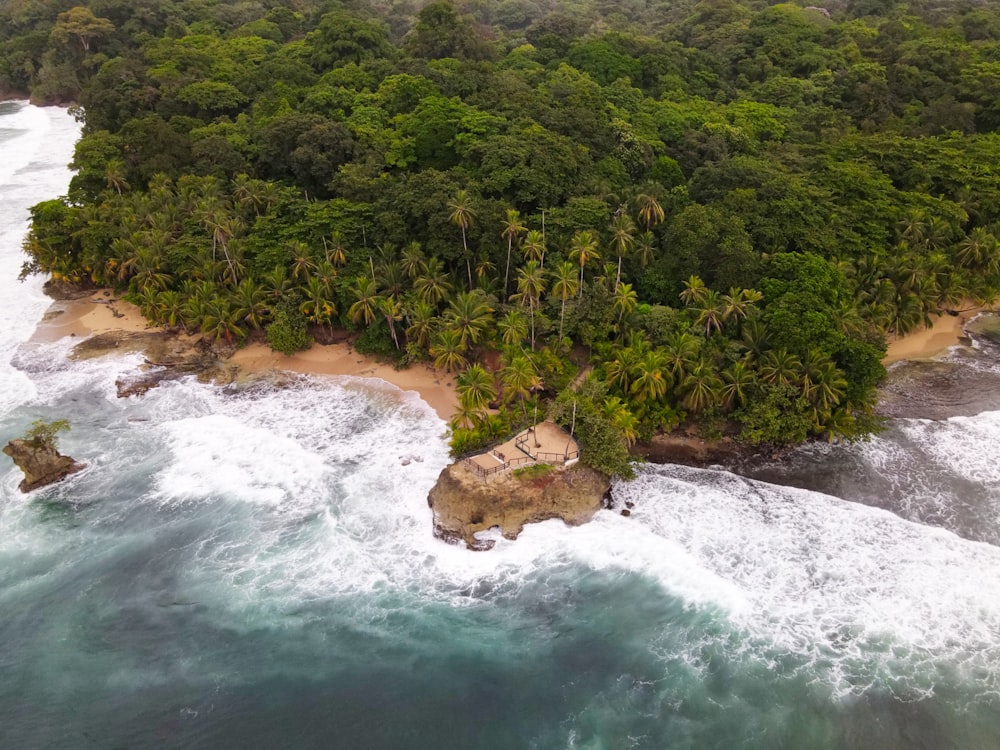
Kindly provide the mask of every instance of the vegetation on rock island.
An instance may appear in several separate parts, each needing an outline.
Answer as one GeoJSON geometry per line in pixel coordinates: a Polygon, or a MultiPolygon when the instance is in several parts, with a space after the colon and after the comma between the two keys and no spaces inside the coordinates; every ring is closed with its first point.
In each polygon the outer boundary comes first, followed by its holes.
{"type": "Polygon", "coordinates": [[[69,196],[34,207],[27,270],[124,290],[154,323],[236,343],[265,334],[276,350],[295,351],[339,326],[361,331],[358,348],[405,364],[423,360],[457,375],[462,406],[453,424],[456,452],[484,445],[542,412],[575,427],[587,461],[608,471],[628,474],[627,444],[682,424],[756,443],[788,444],[816,436],[856,438],[878,427],[873,408],[887,334],[902,334],[962,300],[994,298],[1000,285],[1000,9],[986,4],[841,0],[825,7],[729,0],[662,3],[500,0],[414,4],[261,0],[97,0],[78,6],[56,0],[0,6],[0,88],[46,101],[77,102],[84,125],[69,196]]]}

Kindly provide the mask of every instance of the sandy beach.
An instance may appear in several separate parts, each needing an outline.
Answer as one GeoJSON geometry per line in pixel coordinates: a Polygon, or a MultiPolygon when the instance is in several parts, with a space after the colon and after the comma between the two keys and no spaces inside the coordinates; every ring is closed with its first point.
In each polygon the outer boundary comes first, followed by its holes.
{"type": "MultiPolygon", "coordinates": [[[[247,373],[286,371],[313,375],[346,376],[376,378],[389,383],[405,391],[414,391],[446,421],[453,416],[458,406],[454,377],[424,364],[418,364],[404,370],[398,370],[355,351],[349,343],[323,345],[315,344],[309,349],[289,357],[272,351],[266,344],[252,343],[236,352],[228,361],[247,373]]],[[[140,332],[157,330],[146,322],[135,305],[114,297],[108,290],[99,290],[93,294],[76,300],[55,301],[32,337],[36,341],[49,342],[68,337],[84,337],[114,331],[140,332]]]]}
{"type": "Polygon", "coordinates": [[[958,314],[954,315],[947,313],[939,315],[930,327],[924,327],[897,338],[889,340],[886,355],[882,363],[887,365],[902,360],[912,360],[929,359],[944,353],[950,348],[959,344],[965,335],[963,327],[971,319],[982,312],[992,310],[991,306],[980,306],[966,300],[959,308],[958,314]]]}

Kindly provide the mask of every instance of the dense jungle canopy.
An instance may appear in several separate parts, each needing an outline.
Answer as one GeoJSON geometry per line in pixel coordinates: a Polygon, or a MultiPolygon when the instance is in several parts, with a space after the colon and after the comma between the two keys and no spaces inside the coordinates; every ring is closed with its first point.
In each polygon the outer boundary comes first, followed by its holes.
{"type": "Polygon", "coordinates": [[[0,90],[78,106],[84,125],[69,195],[34,208],[27,270],[125,290],[152,321],[236,343],[262,335],[278,350],[292,351],[340,326],[361,331],[358,348],[403,363],[425,359],[458,375],[462,409],[454,424],[456,452],[494,441],[537,404],[576,427],[592,464],[626,474],[625,447],[637,438],[682,424],[756,443],[790,444],[813,436],[862,436],[877,427],[873,409],[887,334],[903,334],[963,300],[994,299],[1000,286],[1000,6],[983,2],[834,1],[822,7],[727,0],[474,0],[465,3],[115,0],[10,0],[0,4],[0,90]]]}

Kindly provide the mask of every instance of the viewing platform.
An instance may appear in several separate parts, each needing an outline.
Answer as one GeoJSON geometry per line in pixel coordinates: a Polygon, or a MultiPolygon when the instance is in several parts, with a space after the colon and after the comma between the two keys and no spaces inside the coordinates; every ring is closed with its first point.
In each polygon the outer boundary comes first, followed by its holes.
{"type": "Polygon", "coordinates": [[[544,421],[528,428],[509,440],[483,453],[464,458],[464,464],[472,471],[486,480],[493,476],[504,474],[510,470],[538,463],[547,464],[570,465],[579,459],[579,446],[572,436],[552,421],[544,421]]]}

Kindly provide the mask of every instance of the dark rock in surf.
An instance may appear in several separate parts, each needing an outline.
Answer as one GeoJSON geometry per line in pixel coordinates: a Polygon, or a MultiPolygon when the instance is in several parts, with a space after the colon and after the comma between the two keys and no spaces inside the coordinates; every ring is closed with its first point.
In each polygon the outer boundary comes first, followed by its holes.
{"type": "Polygon", "coordinates": [[[15,464],[21,469],[25,476],[18,488],[25,493],[56,482],[83,469],[85,465],[77,462],[70,457],[61,455],[50,443],[33,440],[22,440],[18,439],[10,442],[3,448],[3,452],[12,458],[15,464]]]}

